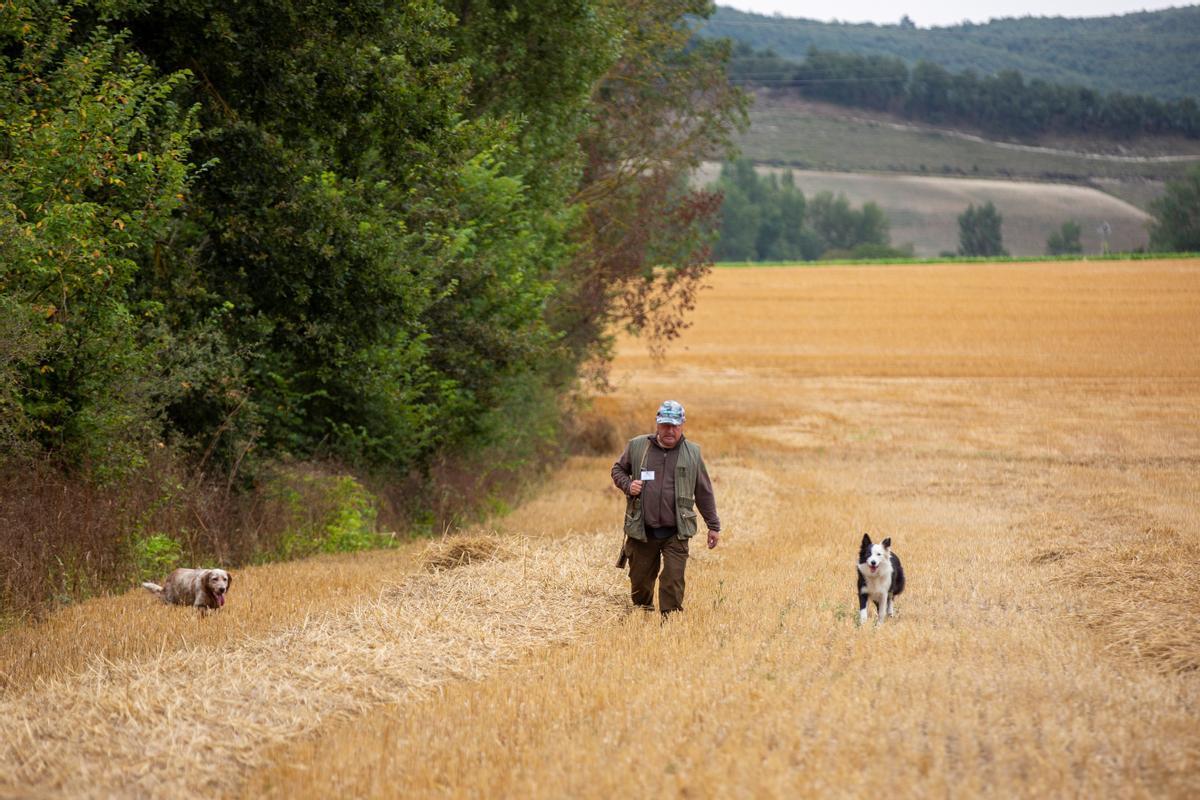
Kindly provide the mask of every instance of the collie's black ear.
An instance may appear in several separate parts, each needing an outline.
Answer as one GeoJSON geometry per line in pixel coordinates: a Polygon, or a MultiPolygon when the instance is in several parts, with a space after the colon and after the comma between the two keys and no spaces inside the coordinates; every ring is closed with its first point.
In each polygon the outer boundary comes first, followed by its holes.
{"type": "Polygon", "coordinates": [[[884,548],[890,548],[891,544],[891,540],[890,537],[884,539],[882,543],[881,543],[884,548]]]}
{"type": "Polygon", "coordinates": [[[862,545],[866,546],[870,546],[872,543],[870,537],[868,533],[863,533],[862,545]]]}

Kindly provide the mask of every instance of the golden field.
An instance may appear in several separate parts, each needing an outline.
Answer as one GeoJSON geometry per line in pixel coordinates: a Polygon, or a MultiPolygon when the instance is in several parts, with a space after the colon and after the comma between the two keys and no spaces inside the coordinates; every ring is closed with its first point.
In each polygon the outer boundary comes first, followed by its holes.
{"type": "Polygon", "coordinates": [[[609,394],[594,401],[592,424],[612,424],[622,437],[650,428],[654,406],[669,396],[688,406],[687,436],[703,444],[725,530],[717,550],[693,543],[685,613],[666,622],[629,611],[625,576],[613,568],[622,503],[607,475],[616,453],[573,457],[529,501],[478,531],[396,550],[239,570],[226,609],[203,620],[138,592],[68,608],[42,625],[0,635],[0,796],[216,795],[414,797],[785,797],[809,795],[1191,797],[1200,792],[1200,595],[1193,564],[1200,537],[1200,261],[717,269],[685,335],[657,362],[636,341],[621,342],[609,394]],[[891,538],[909,576],[897,619],[856,627],[853,561],[863,530],[891,538]]]}

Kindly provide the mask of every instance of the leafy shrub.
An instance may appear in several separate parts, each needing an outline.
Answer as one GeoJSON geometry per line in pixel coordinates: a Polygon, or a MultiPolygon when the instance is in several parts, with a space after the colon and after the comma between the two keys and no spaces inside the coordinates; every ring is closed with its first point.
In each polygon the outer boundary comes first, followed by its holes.
{"type": "Polygon", "coordinates": [[[895,247],[885,244],[861,244],[847,250],[828,250],[822,254],[822,260],[871,260],[910,259],[914,258],[914,249],[911,243],[901,247],[895,247]]]}
{"type": "Polygon", "coordinates": [[[1058,255],[1082,253],[1081,230],[1079,224],[1071,220],[1063,223],[1060,229],[1049,236],[1047,242],[1047,255],[1058,255]]]}
{"type": "Polygon", "coordinates": [[[320,549],[325,552],[350,552],[380,546],[390,541],[389,537],[378,534],[375,528],[377,513],[374,497],[362,487],[356,479],[347,476],[331,479],[328,491],[332,507],[321,532],[320,549]]]}
{"type": "Polygon", "coordinates": [[[350,552],[393,545],[395,541],[391,534],[377,532],[378,500],[353,476],[316,473],[303,474],[294,471],[281,474],[276,479],[275,493],[282,499],[292,518],[280,542],[279,555],[286,558],[301,557],[316,553],[350,552]]]}
{"type": "Polygon", "coordinates": [[[182,545],[167,534],[156,533],[145,536],[133,536],[132,541],[132,557],[139,581],[149,580],[158,581],[179,565],[183,555],[182,545]]]}
{"type": "Polygon", "coordinates": [[[161,77],[128,43],[128,37],[98,28],[83,37],[49,3],[35,11],[19,5],[4,8],[0,34],[0,201],[0,311],[9,321],[0,332],[0,435],[14,445],[28,439],[75,462],[93,463],[111,475],[139,466],[139,451],[156,432],[164,387],[155,348],[141,338],[143,319],[130,294],[140,265],[162,237],[184,197],[192,167],[187,162],[196,125],[193,112],[179,107],[174,98],[186,72],[161,77]]]}

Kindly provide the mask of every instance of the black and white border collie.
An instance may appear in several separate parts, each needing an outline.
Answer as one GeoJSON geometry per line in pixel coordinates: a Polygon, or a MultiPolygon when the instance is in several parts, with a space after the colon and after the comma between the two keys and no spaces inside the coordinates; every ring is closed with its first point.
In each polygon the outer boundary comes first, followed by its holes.
{"type": "Polygon", "coordinates": [[[882,624],[886,616],[895,616],[894,598],[903,592],[905,585],[904,574],[899,557],[891,552],[891,538],[885,538],[880,544],[873,544],[869,535],[864,533],[860,547],[857,568],[857,584],[859,600],[859,625],[865,623],[868,616],[867,604],[869,600],[875,603],[877,611],[876,625],[882,624]]]}

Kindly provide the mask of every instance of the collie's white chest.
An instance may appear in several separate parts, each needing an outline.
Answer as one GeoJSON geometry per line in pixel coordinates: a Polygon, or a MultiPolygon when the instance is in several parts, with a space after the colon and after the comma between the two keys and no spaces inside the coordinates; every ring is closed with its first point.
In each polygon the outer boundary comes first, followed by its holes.
{"type": "Polygon", "coordinates": [[[859,571],[863,575],[865,582],[864,590],[867,595],[874,596],[879,596],[887,593],[891,587],[892,571],[890,564],[886,567],[882,566],[873,574],[867,567],[859,566],[859,571]]]}

